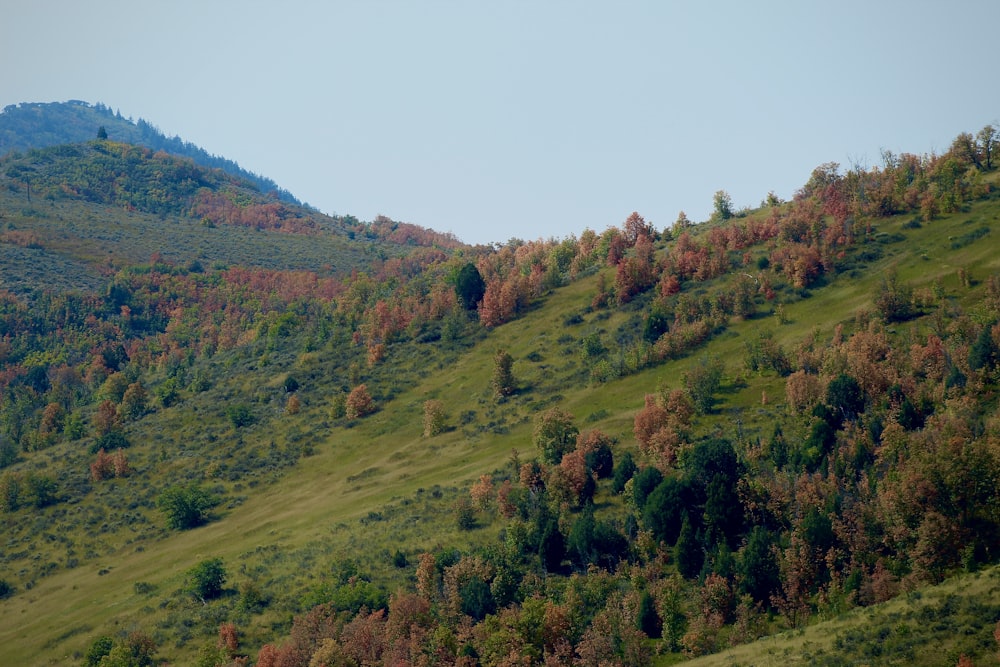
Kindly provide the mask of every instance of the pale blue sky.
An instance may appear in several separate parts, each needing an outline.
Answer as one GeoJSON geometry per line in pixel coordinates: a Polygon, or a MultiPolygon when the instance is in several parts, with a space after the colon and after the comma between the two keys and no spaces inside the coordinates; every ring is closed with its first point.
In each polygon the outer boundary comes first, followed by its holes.
{"type": "Polygon", "coordinates": [[[922,153],[945,150],[954,136],[1000,120],[1000,77],[996,72],[1000,3],[994,0],[711,2],[389,2],[23,0],[6,4],[0,24],[0,104],[78,100],[101,102],[259,172],[321,210],[371,219],[378,214],[452,233],[469,243],[559,237],[620,224],[635,209],[660,228],[671,224],[682,209],[695,221],[707,218],[715,190],[726,189],[737,207],[757,205],[771,190],[788,199],[823,162],[879,164],[881,149],[922,153]]]}

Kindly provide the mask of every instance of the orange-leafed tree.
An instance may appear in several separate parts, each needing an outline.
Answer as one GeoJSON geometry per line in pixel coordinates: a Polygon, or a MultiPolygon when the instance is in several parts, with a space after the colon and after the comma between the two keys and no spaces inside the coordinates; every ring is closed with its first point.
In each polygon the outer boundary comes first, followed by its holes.
{"type": "Polygon", "coordinates": [[[355,419],[363,417],[375,411],[375,403],[365,384],[361,384],[353,389],[348,395],[345,402],[345,414],[348,419],[355,419]]]}

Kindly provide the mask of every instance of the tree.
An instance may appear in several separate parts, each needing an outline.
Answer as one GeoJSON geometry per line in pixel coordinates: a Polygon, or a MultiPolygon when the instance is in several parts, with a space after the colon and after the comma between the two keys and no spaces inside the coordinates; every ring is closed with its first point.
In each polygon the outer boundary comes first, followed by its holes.
{"type": "Polygon", "coordinates": [[[148,410],[149,394],[140,382],[136,382],[129,384],[122,397],[121,405],[119,407],[119,413],[125,420],[134,421],[140,418],[146,414],[148,410]]]}
{"type": "Polygon", "coordinates": [[[682,375],[682,381],[684,388],[698,412],[704,414],[710,412],[714,403],[714,394],[720,387],[724,369],[724,363],[718,358],[702,357],[700,361],[682,375]]]}
{"type": "Polygon", "coordinates": [[[103,436],[117,430],[120,426],[120,420],[117,407],[114,402],[109,399],[101,402],[98,406],[94,419],[94,426],[97,437],[103,436]]]}
{"type": "Polygon", "coordinates": [[[646,497],[642,512],[643,524],[650,531],[657,540],[666,544],[674,544],[677,540],[684,520],[687,515],[685,506],[686,486],[682,481],[675,477],[671,477],[660,482],[650,494],[646,497]]]}
{"type": "Polygon", "coordinates": [[[874,302],[875,307],[880,316],[888,323],[901,322],[911,319],[917,314],[912,305],[912,291],[908,286],[899,283],[896,271],[890,271],[881,281],[874,302]]]}
{"type": "Polygon", "coordinates": [[[618,463],[614,468],[612,488],[614,493],[619,494],[624,492],[627,482],[632,479],[638,469],[630,452],[626,451],[620,458],[618,463]]]}
{"type": "Polygon", "coordinates": [[[230,406],[226,409],[226,414],[234,428],[241,428],[252,425],[257,420],[250,406],[246,404],[241,403],[230,406]]]}
{"type": "Polygon", "coordinates": [[[993,158],[994,152],[997,142],[997,128],[991,124],[986,126],[976,134],[980,158],[986,170],[991,170],[993,167],[993,158]]]}
{"type": "Polygon", "coordinates": [[[996,325],[984,327],[973,344],[969,352],[968,359],[970,370],[979,370],[983,369],[990,370],[1000,361],[1000,348],[997,344],[992,333],[996,325]]]}
{"type": "Polygon", "coordinates": [[[849,375],[841,374],[829,383],[827,388],[826,399],[826,404],[835,413],[838,427],[844,421],[852,421],[863,411],[865,403],[864,393],[856,380],[849,375]]]}
{"type": "Polygon", "coordinates": [[[105,127],[102,125],[98,127],[97,136],[96,134],[98,140],[108,140],[108,134],[105,127]]]}
{"type": "Polygon", "coordinates": [[[510,396],[516,391],[516,381],[512,372],[513,358],[505,349],[498,349],[494,356],[494,369],[491,384],[495,398],[500,399],[510,396]]]}
{"type": "Polygon", "coordinates": [[[446,414],[444,408],[444,404],[438,400],[428,400],[424,402],[424,426],[423,433],[424,437],[431,437],[439,434],[445,431],[446,427],[446,414]]]}
{"type": "Polygon", "coordinates": [[[772,595],[779,590],[780,582],[780,573],[773,549],[773,538],[767,530],[760,526],[755,526],[747,538],[746,545],[740,553],[737,569],[740,591],[749,595],[757,602],[769,606],[772,595]]]}
{"type": "Polygon", "coordinates": [[[690,579],[698,575],[701,571],[704,560],[704,553],[697,537],[696,532],[686,512],[685,513],[677,541],[674,548],[674,558],[679,572],[684,577],[690,579]]]}
{"type": "Polygon", "coordinates": [[[84,656],[84,665],[87,667],[99,667],[104,657],[110,653],[114,646],[114,641],[112,637],[106,635],[97,637],[91,644],[84,656]]]}
{"type": "Polygon", "coordinates": [[[52,402],[45,407],[39,427],[39,433],[44,437],[56,435],[63,430],[65,418],[65,411],[62,405],[57,402],[52,402]]]}
{"type": "Polygon", "coordinates": [[[186,487],[170,486],[159,495],[157,502],[158,507],[166,515],[169,527],[180,530],[190,529],[202,524],[208,519],[208,512],[216,503],[214,499],[207,491],[193,484],[186,487]]]}
{"type": "Polygon", "coordinates": [[[729,194],[724,190],[718,190],[713,197],[713,219],[723,221],[730,219],[733,215],[733,209],[732,200],[729,194]]]}
{"type": "Polygon", "coordinates": [[[25,485],[27,489],[27,494],[35,508],[43,508],[53,504],[59,500],[58,489],[56,482],[53,478],[47,475],[30,472],[25,476],[25,485]]]}
{"type": "Polygon", "coordinates": [[[131,633],[123,640],[114,642],[107,654],[100,658],[98,664],[102,667],[151,667],[156,664],[155,654],[156,650],[156,643],[147,635],[139,630],[131,633]]]}
{"type": "Polygon", "coordinates": [[[345,402],[345,416],[349,419],[355,419],[363,417],[374,412],[375,408],[374,401],[369,393],[365,384],[361,384],[353,389],[348,395],[345,402]]]}
{"type": "Polygon", "coordinates": [[[201,562],[187,572],[187,576],[191,592],[204,603],[208,600],[216,598],[222,594],[227,575],[221,558],[215,557],[201,562]]]}
{"type": "Polygon", "coordinates": [[[565,454],[574,449],[579,430],[573,422],[573,416],[569,413],[558,408],[553,408],[540,415],[536,420],[533,435],[534,443],[542,453],[544,460],[551,464],[556,464],[560,462],[565,454]]]}
{"type": "Polygon", "coordinates": [[[655,603],[652,597],[648,591],[643,591],[640,598],[639,607],[636,620],[638,629],[645,633],[650,638],[660,638],[662,631],[662,624],[656,609],[655,603]]]}
{"type": "Polygon", "coordinates": [[[481,274],[473,263],[467,262],[459,271],[455,280],[455,293],[461,305],[467,310],[475,310],[484,297],[486,286],[481,274]]]}

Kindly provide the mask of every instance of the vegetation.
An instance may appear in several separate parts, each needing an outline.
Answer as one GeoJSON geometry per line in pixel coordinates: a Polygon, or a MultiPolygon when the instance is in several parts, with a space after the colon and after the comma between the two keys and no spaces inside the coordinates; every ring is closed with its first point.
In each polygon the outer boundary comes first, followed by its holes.
{"type": "Polygon", "coordinates": [[[790,203],[769,196],[758,210],[735,211],[721,190],[712,221],[656,230],[635,212],[618,227],[564,239],[471,248],[385,220],[359,224],[256,198],[247,185],[173,157],[103,140],[6,156],[0,171],[0,249],[51,254],[88,281],[54,277],[32,290],[26,264],[10,263],[11,288],[0,296],[0,505],[5,524],[0,634],[18,665],[72,659],[81,664],[228,663],[251,660],[258,665],[529,662],[641,664],[730,652],[741,661],[888,662],[876,645],[918,662],[929,642],[947,642],[948,662],[993,655],[1000,528],[1000,419],[1000,285],[992,227],[1000,217],[991,133],[980,133],[939,156],[890,156],[871,172],[823,164],[790,203]],[[141,258],[98,237],[174,228],[234,245],[227,261],[152,252],[141,258]],[[269,265],[242,244],[247,234],[346,251],[351,269],[269,265]],[[783,631],[771,644],[732,649],[783,631]]]}

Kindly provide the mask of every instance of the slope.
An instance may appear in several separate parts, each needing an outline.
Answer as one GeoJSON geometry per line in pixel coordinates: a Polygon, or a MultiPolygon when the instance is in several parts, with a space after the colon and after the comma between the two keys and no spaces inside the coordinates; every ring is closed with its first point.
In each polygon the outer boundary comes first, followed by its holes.
{"type": "MultiPolygon", "coordinates": [[[[251,297],[267,304],[231,346],[206,346],[193,324],[214,315],[176,313],[162,331],[190,341],[189,355],[130,345],[130,357],[97,381],[99,397],[141,382],[156,396],[147,413],[120,423],[133,473],[105,480],[87,474],[101,440],[97,433],[57,437],[25,452],[3,479],[35,480],[57,470],[65,499],[45,507],[6,510],[4,573],[16,590],[0,604],[0,634],[20,664],[79,659],[95,637],[144,630],[167,660],[192,663],[224,621],[237,622],[247,651],[300,633],[291,618],[334,603],[340,629],[363,608],[383,607],[393,591],[413,589],[417,561],[430,552],[442,577],[483,576],[477,557],[497,570],[484,580],[492,594],[501,572],[518,579],[509,608],[474,618],[483,608],[452,608],[451,596],[432,597],[442,652],[457,617],[479,620],[483,633],[461,639],[486,663],[501,662],[492,635],[531,654],[558,649],[528,635],[539,600],[580,625],[571,651],[601,651],[600,637],[613,637],[641,657],[646,640],[633,629],[641,592],[650,593],[666,626],[671,585],[684,593],[676,607],[688,627],[655,645],[672,660],[741,638],[729,607],[704,612],[706,584],[725,580],[732,608],[747,579],[733,570],[749,561],[750,525],[735,527],[734,546],[703,541],[704,571],[680,578],[675,540],[659,539],[638,495],[618,494],[607,479],[597,479],[591,504],[568,482],[574,449],[559,461],[541,461],[549,507],[567,543],[597,549],[596,557],[569,551],[546,571],[530,535],[544,513],[530,499],[543,497],[520,467],[538,454],[536,426],[552,408],[566,410],[583,430],[598,429],[612,441],[616,463],[629,451],[643,467],[682,482],[705,464],[700,453],[727,441],[742,467],[738,505],[758,524],[774,530],[773,565],[791,567],[800,540],[826,541],[825,570],[796,590],[786,569],[772,609],[741,608],[765,633],[873,600],[995,559],[995,460],[997,360],[968,361],[980,339],[987,353],[997,309],[996,224],[1000,203],[988,190],[952,212],[917,221],[912,213],[855,220],[856,243],[836,245],[823,271],[810,264],[804,240],[825,222],[802,217],[809,199],[694,228],[678,228],[652,242],[636,220],[601,237],[582,235],[571,258],[562,252],[574,243],[526,244],[476,256],[467,251],[375,280],[359,274],[339,287],[334,298],[254,292],[251,297]],[[723,368],[700,413],[692,413],[676,453],[637,442],[636,416],[665,395],[682,408],[697,371],[715,360],[723,368]],[[866,383],[864,414],[836,422],[832,443],[821,431],[831,399],[820,392],[799,407],[780,357],[793,358],[798,378],[832,383],[844,375],[866,383]],[[221,499],[208,523],[183,533],[167,529],[156,503],[162,490],[198,482],[221,499]],[[449,276],[473,257],[487,281],[477,320],[447,300],[449,276]],[[206,604],[190,595],[185,572],[208,557],[221,557],[231,576],[225,596],[206,604]],[[499,486],[510,481],[521,505],[508,519],[498,499],[467,521],[468,486],[484,479],[499,486]],[[583,544],[587,518],[629,540],[627,551],[608,567],[607,545],[583,544]],[[499,400],[490,386],[498,348],[513,356],[517,391],[499,400]],[[378,410],[358,419],[344,415],[347,394],[366,385],[378,410]],[[448,429],[425,436],[422,416],[428,400],[441,401],[448,429]],[[644,278],[643,253],[653,247],[663,284],[644,278]],[[391,294],[389,288],[452,306],[418,318],[425,302],[391,294]],[[932,363],[942,348],[963,380],[932,363]],[[901,388],[866,384],[895,370],[901,388]],[[934,450],[953,436],[964,446],[953,452],[934,450]],[[667,331],[655,325],[657,312],[669,314],[667,331]],[[776,424],[783,429],[785,451],[779,458],[776,424]],[[764,241],[735,242],[759,231],[764,241]]],[[[193,278],[155,264],[118,273],[139,315],[141,290],[181,291],[188,279],[208,299],[210,286],[240,277],[230,270],[193,278]]],[[[25,393],[44,388],[37,358],[26,358],[27,374],[9,386],[25,393]]],[[[720,513],[704,499],[690,513],[705,533],[720,513]]],[[[93,402],[74,406],[91,427],[99,423],[93,402]]],[[[983,598],[983,614],[994,614],[995,602],[983,598]]],[[[103,314],[106,322],[125,325],[117,314],[103,314]]]]}

